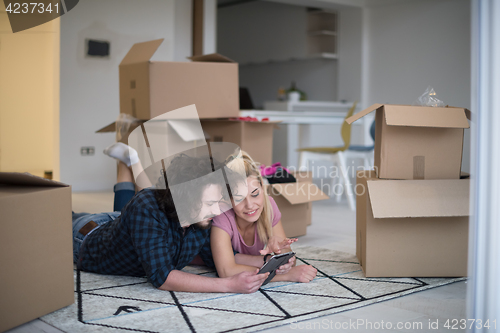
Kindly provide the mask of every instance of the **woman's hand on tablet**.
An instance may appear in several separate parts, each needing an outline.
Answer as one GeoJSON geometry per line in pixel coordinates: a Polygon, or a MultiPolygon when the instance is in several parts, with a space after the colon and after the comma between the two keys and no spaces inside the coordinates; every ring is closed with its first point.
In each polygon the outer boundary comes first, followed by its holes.
{"type": "Polygon", "coordinates": [[[293,257],[289,259],[289,261],[285,264],[281,266],[276,270],[276,274],[286,274],[291,270],[295,263],[296,258],[294,255],[293,257]]]}
{"type": "Polygon", "coordinates": [[[290,245],[298,240],[297,238],[291,238],[293,239],[288,238],[282,239],[276,236],[271,236],[268,241],[267,247],[264,249],[259,251],[261,255],[272,254],[273,252],[276,254],[280,254],[282,249],[291,247],[290,246],[290,245]]]}

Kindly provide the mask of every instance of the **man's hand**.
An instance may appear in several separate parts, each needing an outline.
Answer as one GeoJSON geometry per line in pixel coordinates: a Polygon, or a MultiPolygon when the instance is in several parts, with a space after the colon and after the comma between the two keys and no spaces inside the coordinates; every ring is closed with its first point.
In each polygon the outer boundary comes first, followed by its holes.
{"type": "Polygon", "coordinates": [[[280,254],[282,249],[290,247],[290,245],[298,240],[297,238],[286,238],[282,240],[279,238],[275,236],[271,236],[268,241],[266,249],[260,250],[260,255],[264,255],[273,253],[280,254]]]}
{"type": "Polygon", "coordinates": [[[269,275],[269,273],[261,274],[257,274],[259,269],[254,270],[256,271],[250,272],[248,271],[242,272],[231,277],[227,278],[229,281],[230,288],[229,292],[242,293],[252,293],[256,291],[260,288],[262,284],[269,275]]]}
{"type": "Polygon", "coordinates": [[[296,258],[294,255],[293,257],[289,259],[289,261],[285,264],[281,266],[276,270],[276,274],[285,274],[289,272],[294,265],[295,263],[296,258]]]}

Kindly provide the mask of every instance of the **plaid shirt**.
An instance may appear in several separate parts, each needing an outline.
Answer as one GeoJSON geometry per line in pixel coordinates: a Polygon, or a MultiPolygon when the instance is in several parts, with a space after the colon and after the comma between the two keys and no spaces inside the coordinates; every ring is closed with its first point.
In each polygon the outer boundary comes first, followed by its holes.
{"type": "Polygon", "coordinates": [[[179,223],[170,223],[164,213],[160,210],[154,194],[154,190],[146,189],[137,194],[124,208],[120,217],[99,227],[86,238],[81,252],[81,268],[86,271],[114,275],[147,276],[149,281],[156,287],[160,287],[166,280],[169,273],[173,270],[180,270],[187,265],[199,254],[207,266],[214,267],[210,246],[210,229],[204,230],[191,226],[186,229],[184,234],[183,229],[179,223]]]}

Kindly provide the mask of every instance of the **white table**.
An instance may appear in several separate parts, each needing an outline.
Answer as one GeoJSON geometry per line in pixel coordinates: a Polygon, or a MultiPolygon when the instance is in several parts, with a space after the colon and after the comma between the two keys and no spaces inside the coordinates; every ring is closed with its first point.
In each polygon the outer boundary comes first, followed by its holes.
{"type": "Polygon", "coordinates": [[[341,102],[319,101],[299,101],[295,102],[289,101],[264,101],[264,110],[283,111],[291,111],[296,112],[300,111],[315,112],[347,112],[353,103],[351,102],[341,102]]]}
{"type": "MultiPolygon", "coordinates": [[[[246,110],[240,111],[240,116],[244,117],[248,116],[257,118],[258,119],[267,118],[271,121],[281,121],[282,124],[287,126],[286,137],[286,163],[288,167],[298,167],[299,154],[296,150],[301,147],[304,142],[308,142],[308,138],[314,129],[314,125],[319,125],[334,124],[338,125],[342,124],[347,112],[353,103],[330,103],[335,104],[336,108],[331,111],[283,111],[261,110],[246,110]]],[[[371,124],[371,119],[364,119],[368,117],[364,117],[352,124],[358,126],[364,126],[362,140],[367,146],[372,144],[369,134],[369,127],[371,124]]],[[[323,146],[333,146],[332,142],[325,142],[323,146]]],[[[297,102],[300,103],[316,103],[314,102],[297,102]]],[[[282,103],[290,104],[287,102],[277,102],[282,103]]],[[[360,111],[358,107],[355,112],[360,111]]]]}

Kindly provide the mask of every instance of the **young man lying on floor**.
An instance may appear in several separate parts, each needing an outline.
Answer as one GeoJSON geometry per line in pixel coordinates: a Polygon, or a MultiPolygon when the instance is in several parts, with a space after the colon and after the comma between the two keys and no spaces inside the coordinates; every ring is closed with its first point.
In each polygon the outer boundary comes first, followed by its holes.
{"type": "MultiPolygon", "coordinates": [[[[224,292],[251,293],[257,291],[269,274],[257,274],[258,269],[252,272],[245,272],[224,278],[213,278],[187,273],[181,270],[199,256],[208,267],[214,267],[210,245],[210,227],[213,217],[221,213],[219,206],[226,183],[213,172],[210,157],[192,157],[182,154],[173,159],[167,169],[169,184],[165,184],[165,189],[146,188],[135,194],[135,185],[130,166],[140,162],[136,153],[124,144],[116,143],[105,150],[106,154],[119,160],[118,182],[115,186],[115,212],[98,214],[73,214],[74,261],[82,271],[116,275],[146,276],[153,285],[162,290],[196,292],[224,292]],[[190,203],[189,212],[190,218],[179,218],[178,203],[190,203]],[[182,200],[174,202],[171,189],[182,183],[183,189],[178,194],[182,200]]],[[[214,170],[220,169],[222,165],[213,160],[214,170]]]]}

